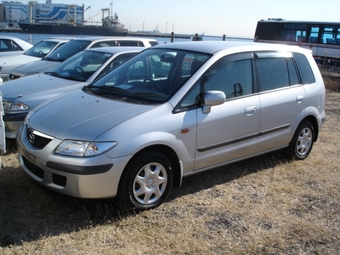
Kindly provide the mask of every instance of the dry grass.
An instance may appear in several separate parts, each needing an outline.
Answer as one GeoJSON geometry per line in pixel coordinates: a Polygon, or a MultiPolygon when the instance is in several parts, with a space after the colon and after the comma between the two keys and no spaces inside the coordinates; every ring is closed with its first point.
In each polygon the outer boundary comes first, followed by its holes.
{"type": "Polygon", "coordinates": [[[0,254],[340,254],[340,171],[339,145],[340,141],[340,93],[327,91],[327,120],[310,156],[305,161],[288,161],[278,152],[266,155],[197,175],[186,178],[181,188],[174,188],[167,202],[156,209],[139,213],[124,212],[114,200],[86,200],[64,196],[48,190],[33,182],[20,168],[17,162],[15,150],[2,157],[5,168],[0,171],[0,254]]]}

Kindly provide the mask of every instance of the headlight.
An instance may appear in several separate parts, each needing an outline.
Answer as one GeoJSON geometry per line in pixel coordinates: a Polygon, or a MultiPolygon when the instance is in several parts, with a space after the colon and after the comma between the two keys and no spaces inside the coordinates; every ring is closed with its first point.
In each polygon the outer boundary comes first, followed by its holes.
{"type": "Polygon", "coordinates": [[[5,111],[25,111],[29,110],[29,106],[25,105],[25,104],[18,101],[3,101],[3,107],[5,111]]]}
{"type": "Polygon", "coordinates": [[[59,145],[55,151],[56,154],[66,155],[70,156],[79,157],[84,157],[95,156],[103,153],[116,146],[118,144],[115,142],[93,142],[79,141],[65,140],[59,145]]]}

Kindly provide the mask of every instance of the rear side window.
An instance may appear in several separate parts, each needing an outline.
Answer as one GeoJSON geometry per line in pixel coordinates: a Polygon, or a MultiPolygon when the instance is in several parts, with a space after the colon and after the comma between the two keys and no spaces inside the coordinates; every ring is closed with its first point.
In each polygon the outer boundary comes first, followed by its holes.
{"type": "Polygon", "coordinates": [[[117,41],[117,46],[132,46],[136,47],[141,46],[142,48],[143,44],[140,42],[136,41],[117,41]]]}
{"type": "Polygon", "coordinates": [[[290,82],[289,81],[289,77],[286,59],[284,58],[262,58],[260,59],[256,59],[256,66],[258,77],[258,82],[260,87],[260,91],[265,91],[279,88],[289,86],[290,82]]]}
{"type": "Polygon", "coordinates": [[[292,54],[287,52],[288,53],[271,52],[263,53],[257,53],[257,58],[255,58],[257,76],[258,78],[259,91],[266,91],[286,87],[293,85],[300,84],[297,71],[294,62],[292,54]]]}
{"type": "Polygon", "coordinates": [[[313,72],[307,59],[303,54],[299,53],[293,53],[293,55],[297,64],[301,78],[302,84],[308,84],[315,83],[315,78],[313,72]]]}

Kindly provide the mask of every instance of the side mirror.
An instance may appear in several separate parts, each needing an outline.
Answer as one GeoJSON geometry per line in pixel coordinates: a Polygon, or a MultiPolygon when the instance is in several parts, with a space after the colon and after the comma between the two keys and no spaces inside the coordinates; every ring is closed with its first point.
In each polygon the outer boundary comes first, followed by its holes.
{"type": "Polygon", "coordinates": [[[220,91],[210,90],[212,91],[207,91],[203,96],[203,108],[202,110],[204,114],[206,114],[210,113],[212,105],[213,106],[220,105],[224,103],[226,99],[224,92],[220,91]]]}

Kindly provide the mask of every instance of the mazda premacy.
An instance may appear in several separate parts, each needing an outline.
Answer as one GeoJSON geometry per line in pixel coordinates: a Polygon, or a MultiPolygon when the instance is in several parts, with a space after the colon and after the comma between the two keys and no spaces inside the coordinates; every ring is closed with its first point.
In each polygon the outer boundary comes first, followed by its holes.
{"type": "Polygon", "coordinates": [[[290,158],[301,160],[306,159],[318,137],[325,117],[325,90],[322,77],[310,51],[296,46],[275,45],[254,43],[201,41],[159,45],[148,49],[131,58],[101,78],[82,88],[43,103],[28,114],[17,136],[18,154],[20,165],[29,176],[44,186],[61,193],[82,198],[103,198],[116,197],[124,207],[142,210],[156,207],[165,201],[174,185],[180,186],[184,177],[276,150],[281,150],[290,158]]]}

